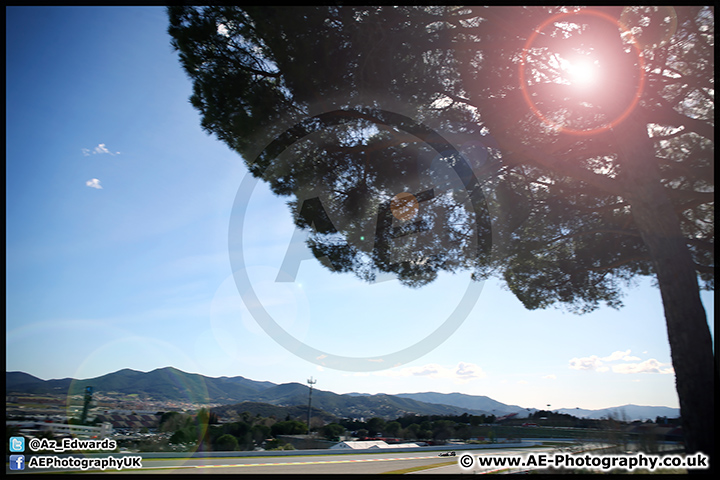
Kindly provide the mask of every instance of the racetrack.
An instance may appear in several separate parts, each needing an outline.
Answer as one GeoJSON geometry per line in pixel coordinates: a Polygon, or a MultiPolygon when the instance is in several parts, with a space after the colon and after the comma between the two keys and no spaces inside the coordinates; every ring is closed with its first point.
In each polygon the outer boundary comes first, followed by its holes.
{"type": "Polygon", "coordinates": [[[242,458],[220,458],[177,460],[152,460],[143,463],[142,473],[173,473],[206,474],[210,473],[235,474],[353,474],[357,473],[378,474],[404,469],[438,464],[442,465],[457,458],[438,457],[436,452],[413,452],[411,453],[389,453],[334,455],[310,457],[242,458]]]}
{"type": "MultiPolygon", "coordinates": [[[[420,450],[384,452],[304,455],[215,457],[195,458],[142,458],[142,469],[107,469],[103,473],[179,474],[293,474],[379,474],[402,471],[398,473],[444,473],[451,474],[464,473],[456,461],[464,450],[457,449],[457,457],[439,457],[440,450],[420,450]]],[[[516,455],[529,451],[525,448],[513,447],[501,447],[481,450],[472,449],[473,455],[516,455]]],[[[13,474],[22,473],[76,473],[79,469],[26,469],[22,472],[14,471],[13,474]]],[[[551,447],[538,447],[529,449],[536,452],[553,450],[551,447]]],[[[102,473],[98,470],[87,470],[91,472],[102,473]]]]}
{"type": "MultiPolygon", "coordinates": [[[[408,473],[426,473],[449,474],[468,473],[458,466],[457,460],[463,451],[458,448],[456,457],[438,457],[438,451],[423,450],[419,451],[333,455],[274,457],[215,458],[180,460],[149,460],[143,462],[143,473],[184,473],[197,474],[201,473],[248,474],[380,474],[416,468],[437,466],[437,469],[431,468],[408,473]]],[[[527,448],[508,447],[478,450],[469,450],[475,455],[516,455],[529,452],[527,448]]],[[[530,449],[534,452],[550,452],[555,447],[538,447],[530,449]]]]}

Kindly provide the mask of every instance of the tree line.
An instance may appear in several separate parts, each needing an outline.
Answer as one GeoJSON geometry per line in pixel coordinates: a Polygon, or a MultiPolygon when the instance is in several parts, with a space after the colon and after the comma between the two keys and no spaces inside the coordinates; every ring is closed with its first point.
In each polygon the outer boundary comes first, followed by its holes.
{"type": "Polygon", "coordinates": [[[221,451],[252,450],[256,447],[264,446],[268,449],[283,448],[283,443],[277,437],[283,435],[307,434],[307,425],[302,422],[288,417],[282,421],[278,421],[273,417],[252,416],[245,411],[237,421],[220,423],[220,418],[214,413],[201,408],[194,417],[186,413],[168,412],[162,414],[159,425],[159,432],[173,432],[168,443],[185,445],[205,451],[221,451]]]}

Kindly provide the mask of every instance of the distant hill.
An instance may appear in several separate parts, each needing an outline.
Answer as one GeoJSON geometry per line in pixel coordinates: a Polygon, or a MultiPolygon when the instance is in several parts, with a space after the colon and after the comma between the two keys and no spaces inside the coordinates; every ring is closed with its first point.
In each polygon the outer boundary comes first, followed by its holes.
{"type": "Polygon", "coordinates": [[[583,418],[598,419],[610,417],[623,421],[626,420],[630,421],[639,420],[643,421],[648,420],[654,421],[658,417],[677,418],[681,415],[679,408],[659,406],[641,406],[629,404],[627,405],[596,410],[592,410],[565,408],[557,410],[552,410],[560,413],[564,413],[583,418]]]}
{"type": "MultiPolygon", "coordinates": [[[[277,384],[252,380],[242,377],[206,377],[202,375],[187,373],[172,367],[164,367],[147,373],[126,369],[98,377],[83,380],[67,379],[45,381],[21,372],[6,372],[6,393],[19,393],[81,395],[88,384],[97,392],[112,392],[126,394],[137,394],[149,400],[162,401],[182,401],[192,403],[217,403],[232,405],[247,402],[283,407],[306,406],[308,401],[309,386],[298,383],[277,384]]],[[[349,418],[371,417],[396,418],[407,414],[430,415],[443,415],[480,414],[484,412],[456,406],[422,402],[414,399],[382,394],[356,396],[338,394],[313,388],[313,406],[326,415],[349,418]]],[[[246,404],[244,408],[251,413],[268,407],[246,404]]],[[[282,411],[275,414],[284,417],[282,411]]]]}
{"type": "MultiPolygon", "coordinates": [[[[263,403],[282,407],[307,406],[309,387],[298,383],[276,384],[251,380],[243,377],[224,377],[216,378],[187,373],[171,367],[164,367],[147,373],[126,369],[98,377],[81,380],[69,379],[45,381],[21,372],[6,372],[6,393],[20,393],[78,395],[83,393],[85,386],[91,385],[96,392],[112,392],[128,394],[137,394],[148,399],[159,401],[182,401],[194,403],[220,403],[230,405],[246,402],[263,403]]],[[[432,415],[459,415],[466,412],[474,414],[480,413],[454,406],[433,404],[387,395],[369,395],[358,397],[313,389],[313,406],[333,416],[354,418],[375,416],[393,418],[407,414],[432,415]]]]}
{"type": "MultiPolygon", "coordinates": [[[[539,409],[525,408],[515,405],[507,405],[485,396],[476,396],[457,393],[445,394],[433,392],[409,394],[409,393],[395,395],[400,397],[409,398],[425,402],[449,405],[482,411],[499,416],[517,412],[519,417],[525,417],[539,409]]],[[[596,410],[574,408],[553,409],[554,412],[568,414],[580,418],[599,419],[611,416],[616,419],[629,421],[650,419],[654,421],[658,417],[676,418],[680,416],[680,412],[678,408],[658,406],[627,405],[596,410]]]]}
{"type": "MultiPolygon", "coordinates": [[[[228,421],[242,420],[244,414],[246,413],[253,417],[257,416],[266,417],[274,416],[278,421],[283,421],[288,417],[305,422],[307,417],[307,405],[298,405],[286,407],[257,402],[242,402],[242,403],[217,407],[213,407],[211,411],[219,416],[221,420],[228,421]]],[[[311,416],[320,418],[327,423],[339,420],[336,416],[317,408],[313,406],[311,410],[311,416]]]]}
{"type": "Polygon", "coordinates": [[[97,391],[136,394],[158,401],[183,401],[195,403],[236,403],[248,399],[256,393],[276,385],[269,382],[259,382],[240,377],[222,377],[216,378],[187,373],[172,367],[164,367],[147,373],[126,369],[98,377],[83,380],[67,379],[45,381],[21,372],[6,372],[6,393],[60,394],[67,395],[83,394],[85,386],[90,385],[97,391]]]}
{"type": "Polygon", "coordinates": [[[486,396],[476,396],[458,393],[453,393],[447,394],[432,392],[425,392],[423,393],[406,393],[394,395],[398,397],[407,398],[428,403],[450,405],[465,409],[469,409],[481,412],[487,415],[492,414],[498,417],[512,413],[518,413],[527,416],[528,410],[522,407],[514,405],[507,405],[492,399],[486,396]]]}
{"type": "Polygon", "coordinates": [[[73,379],[67,378],[63,379],[43,380],[23,372],[6,372],[6,393],[55,394],[65,394],[73,381],[73,379]]]}
{"type": "MultiPolygon", "coordinates": [[[[389,418],[394,418],[408,414],[433,415],[460,415],[466,412],[473,414],[480,414],[478,412],[449,405],[432,404],[407,398],[384,394],[355,396],[346,394],[342,395],[313,388],[312,405],[335,416],[348,418],[371,417],[375,416],[389,418]]],[[[252,397],[253,401],[283,406],[306,405],[308,401],[309,387],[298,383],[289,383],[275,386],[258,393],[252,397]]]]}
{"type": "MultiPolygon", "coordinates": [[[[63,379],[43,380],[23,372],[6,372],[6,394],[33,394],[78,395],[83,393],[86,386],[91,384],[96,392],[136,394],[145,399],[159,401],[181,401],[191,403],[216,403],[228,405],[228,412],[247,412],[254,414],[272,411],[276,418],[301,415],[300,411],[307,406],[309,386],[298,383],[275,384],[265,381],[257,381],[241,377],[210,377],[184,372],[171,366],[147,372],[125,369],[95,378],[79,380],[67,378],[63,379]],[[292,407],[301,409],[296,412],[292,407]]],[[[397,395],[354,393],[340,395],[333,392],[313,389],[312,406],[320,417],[359,418],[382,417],[388,419],[406,415],[460,415],[467,413],[472,415],[491,414],[498,416],[514,413],[524,416],[537,410],[502,403],[485,396],[476,396],[457,393],[446,394],[434,392],[406,393],[397,395]]],[[[667,407],[647,407],[628,405],[600,410],[562,409],[557,411],[580,417],[600,418],[612,415],[617,419],[637,420],[654,419],[658,416],[679,417],[679,410],[667,407]]]]}

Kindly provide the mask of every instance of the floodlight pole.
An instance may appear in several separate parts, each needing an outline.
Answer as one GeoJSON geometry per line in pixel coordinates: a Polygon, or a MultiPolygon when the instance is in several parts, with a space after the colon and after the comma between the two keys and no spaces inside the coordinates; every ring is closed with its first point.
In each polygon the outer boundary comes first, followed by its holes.
{"type": "Polygon", "coordinates": [[[307,380],[307,382],[310,386],[309,395],[308,412],[307,416],[308,434],[310,434],[310,427],[311,407],[312,391],[313,385],[317,383],[317,380],[313,380],[312,375],[311,378],[307,380]]]}

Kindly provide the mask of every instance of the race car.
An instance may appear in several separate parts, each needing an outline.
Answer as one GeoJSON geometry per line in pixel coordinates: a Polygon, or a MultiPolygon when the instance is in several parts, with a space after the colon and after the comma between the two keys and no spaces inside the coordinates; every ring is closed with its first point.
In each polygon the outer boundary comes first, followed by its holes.
{"type": "Polygon", "coordinates": [[[453,451],[449,451],[451,452],[443,452],[438,455],[438,456],[442,457],[451,456],[456,456],[456,453],[453,451]]]}

